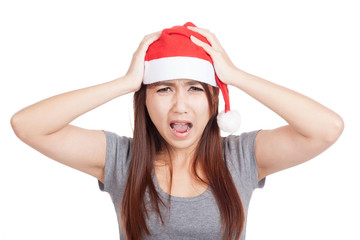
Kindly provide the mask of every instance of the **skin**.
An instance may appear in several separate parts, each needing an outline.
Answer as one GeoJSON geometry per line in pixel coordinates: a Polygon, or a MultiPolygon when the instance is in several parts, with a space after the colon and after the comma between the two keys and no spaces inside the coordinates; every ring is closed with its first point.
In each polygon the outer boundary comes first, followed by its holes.
{"type": "MultiPolygon", "coordinates": [[[[214,67],[219,78],[225,83],[233,86],[259,101],[284,119],[289,124],[272,130],[262,130],[257,134],[255,152],[258,166],[259,180],[271,174],[302,163],[316,156],[332,145],[342,133],[344,126],[342,118],[336,113],[313,100],[296,92],[240,70],[231,61],[214,34],[205,29],[188,27],[198,32],[207,38],[211,46],[204,43],[193,37],[192,41],[205,49],[214,61],[214,67]]],[[[59,162],[91,175],[104,182],[104,172],[106,148],[106,138],[102,131],[79,128],[70,124],[77,117],[113,99],[128,93],[135,92],[140,88],[144,71],[144,57],[148,46],[160,36],[160,32],[146,35],[133,56],[128,72],[123,77],[94,86],[73,91],[54,96],[27,107],[14,114],[11,120],[11,124],[16,135],[24,142],[45,155],[59,162]]],[[[164,110],[164,119],[155,119],[156,110],[152,109],[152,104],[147,100],[147,106],[151,109],[153,121],[158,123],[158,129],[172,146],[175,159],[174,172],[178,169],[179,175],[175,176],[174,186],[181,184],[182,176],[187,180],[189,161],[184,157],[193,151],[191,143],[195,143],[205,120],[193,113],[195,105],[190,106],[187,100],[193,97],[179,80],[175,82],[169,96],[160,96],[153,92],[148,96],[158,103],[162,104],[160,99],[170,97],[171,104],[161,105],[164,110]],[[172,139],[167,128],[172,117],[179,118],[187,110],[189,114],[189,118],[195,122],[194,132],[189,141],[179,141],[172,139]]],[[[180,194],[187,189],[179,189],[180,194]]]]}
{"type": "Polygon", "coordinates": [[[188,166],[190,158],[195,149],[195,147],[199,141],[208,121],[210,118],[210,112],[207,97],[205,91],[200,83],[196,81],[184,79],[178,79],[158,83],[154,86],[148,87],[146,93],[146,105],[151,119],[161,135],[172,148],[172,157],[178,166],[188,166]],[[170,122],[191,122],[192,126],[187,137],[183,138],[176,136],[170,126],[170,122]]]}
{"type": "Polygon", "coordinates": [[[190,27],[188,28],[199,33],[206,37],[211,46],[193,37],[190,39],[196,44],[204,48],[205,51],[210,54],[214,62],[214,68],[220,79],[225,83],[233,86],[246,93],[266,106],[284,119],[289,124],[276,129],[260,131],[256,139],[255,153],[258,167],[258,178],[259,180],[271,174],[302,163],[313,158],[328,148],[338,139],[342,132],[344,127],[344,123],[341,117],[336,113],[315,101],[301,94],[240,70],[233,64],[223,48],[214,34],[205,29],[190,27]]]}
{"type": "MultiPolygon", "coordinates": [[[[196,180],[195,176],[189,174],[193,153],[210,118],[210,109],[205,91],[199,82],[187,79],[179,79],[161,82],[148,86],[146,92],[146,104],[150,118],[162,136],[171,148],[171,156],[173,168],[173,183],[171,187],[171,195],[179,197],[192,197],[200,194],[206,190],[208,186],[196,180]],[[169,125],[173,122],[189,122],[193,125],[185,137],[180,137],[176,135],[169,125]]],[[[170,181],[170,174],[169,157],[167,151],[157,155],[154,163],[156,176],[160,186],[164,191],[169,193],[170,181]]],[[[196,170],[203,179],[204,177],[200,168],[196,170]]]]}
{"type": "Polygon", "coordinates": [[[104,183],[104,172],[106,153],[106,138],[104,133],[99,130],[91,130],[78,127],[70,124],[73,120],[87,112],[113,99],[128,93],[135,92],[140,88],[144,71],[144,59],[147,48],[154,41],[159,38],[161,32],[157,32],[145,36],[134,53],[130,66],[125,76],[97,85],[60,94],[41,101],[31,105],[19,111],[12,116],[11,121],[12,128],[17,136],[24,142],[43,154],[61,163],[93,176],[104,183]]]}

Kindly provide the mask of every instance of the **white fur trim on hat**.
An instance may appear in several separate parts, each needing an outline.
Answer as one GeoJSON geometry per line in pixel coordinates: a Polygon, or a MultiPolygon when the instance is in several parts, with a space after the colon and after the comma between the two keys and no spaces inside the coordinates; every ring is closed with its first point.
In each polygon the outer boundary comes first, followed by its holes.
{"type": "Polygon", "coordinates": [[[157,82],[176,79],[190,79],[198,81],[209,84],[213,86],[218,87],[215,78],[215,72],[212,64],[208,61],[199,58],[191,57],[167,57],[163,58],[156,59],[149,61],[145,61],[145,69],[143,83],[146,84],[151,84],[157,82]]]}

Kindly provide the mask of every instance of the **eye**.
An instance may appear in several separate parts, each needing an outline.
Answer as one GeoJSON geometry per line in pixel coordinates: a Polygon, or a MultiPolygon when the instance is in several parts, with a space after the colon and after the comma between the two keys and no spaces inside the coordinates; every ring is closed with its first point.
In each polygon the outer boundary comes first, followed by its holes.
{"type": "Polygon", "coordinates": [[[171,91],[170,87],[164,87],[166,88],[161,88],[156,91],[158,92],[167,92],[171,91]]]}
{"type": "Polygon", "coordinates": [[[192,86],[192,88],[191,86],[189,90],[194,91],[205,91],[203,89],[198,87],[192,86]]]}

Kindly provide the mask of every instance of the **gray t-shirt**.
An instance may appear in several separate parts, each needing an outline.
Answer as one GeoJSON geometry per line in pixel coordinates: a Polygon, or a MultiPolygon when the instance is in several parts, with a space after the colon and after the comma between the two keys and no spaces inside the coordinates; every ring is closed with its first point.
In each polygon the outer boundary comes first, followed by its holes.
{"type": "MultiPolygon", "coordinates": [[[[221,221],[220,214],[216,200],[209,187],[205,192],[197,196],[188,198],[171,196],[171,207],[169,213],[160,203],[159,206],[161,211],[167,224],[163,226],[156,212],[150,212],[147,224],[148,228],[152,236],[145,239],[167,240],[170,239],[221,239],[221,221]]],[[[265,178],[258,182],[257,164],[255,158],[255,138],[258,131],[248,132],[237,136],[233,135],[223,138],[223,150],[225,154],[225,160],[232,176],[241,199],[245,212],[245,216],[247,216],[250,198],[255,188],[262,188],[265,182],[265,178]]],[[[118,136],[114,133],[104,131],[106,135],[107,145],[104,184],[99,181],[99,186],[101,190],[109,193],[114,204],[118,219],[120,235],[120,239],[126,239],[126,235],[121,228],[122,223],[120,218],[121,210],[120,206],[126,183],[131,159],[132,145],[132,138],[118,136]]],[[[153,170],[152,175],[156,189],[163,200],[166,204],[169,195],[160,188],[153,170]]],[[[245,227],[240,239],[241,240],[245,239],[246,222],[245,227]]],[[[148,194],[145,194],[145,199],[149,200],[148,194]]]]}

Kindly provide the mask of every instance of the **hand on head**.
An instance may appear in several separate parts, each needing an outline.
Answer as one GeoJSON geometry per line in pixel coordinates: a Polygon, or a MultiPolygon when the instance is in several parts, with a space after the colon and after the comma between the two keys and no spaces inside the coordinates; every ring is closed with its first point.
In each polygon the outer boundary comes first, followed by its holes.
{"type": "MultiPolygon", "coordinates": [[[[219,78],[223,83],[232,85],[231,82],[233,74],[237,69],[237,68],[232,62],[220,43],[216,36],[208,30],[202,28],[187,26],[187,28],[204,36],[208,41],[210,45],[200,40],[194,36],[190,38],[193,43],[203,48],[211,57],[214,63],[215,72],[219,78]]],[[[141,86],[144,74],[144,59],[149,46],[161,36],[161,31],[146,35],[143,39],[134,53],[129,69],[125,76],[133,85],[133,89],[135,92],[139,90],[141,86]]]]}
{"type": "Polygon", "coordinates": [[[132,60],[128,70],[125,76],[133,85],[134,92],[138,91],[140,88],[142,83],[144,72],[144,60],[146,52],[150,44],[159,39],[160,35],[161,35],[161,31],[157,32],[155,32],[151,34],[146,35],[140,43],[139,46],[135,52],[134,52],[132,60]]]}
{"type": "Polygon", "coordinates": [[[200,34],[205,37],[211,45],[208,44],[198,39],[194,36],[191,36],[191,40],[196,44],[204,49],[211,57],[214,63],[215,72],[219,78],[223,83],[232,85],[231,82],[233,74],[237,69],[237,68],[232,62],[227,54],[221,45],[215,34],[214,34],[208,30],[196,27],[188,26],[188,30],[189,29],[200,34]]]}

